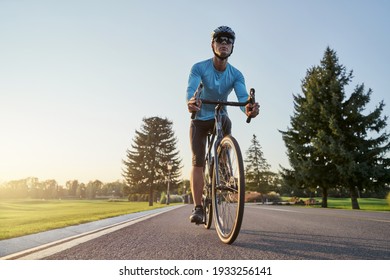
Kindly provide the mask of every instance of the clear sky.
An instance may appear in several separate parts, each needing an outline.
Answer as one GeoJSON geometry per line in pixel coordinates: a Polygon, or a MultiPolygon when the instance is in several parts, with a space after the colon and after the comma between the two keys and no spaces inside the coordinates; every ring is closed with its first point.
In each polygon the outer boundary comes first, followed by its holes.
{"type": "Polygon", "coordinates": [[[265,157],[274,171],[279,171],[279,165],[288,167],[285,145],[278,130],[286,130],[293,112],[292,94],[300,92],[301,81],[310,67],[319,64],[328,45],[336,51],[341,64],[354,71],[354,78],[349,93],[358,84],[363,83],[374,92],[368,109],[375,107],[383,99],[386,105],[384,114],[390,116],[390,77],[388,68],[390,64],[390,1],[382,0],[363,1],[337,0],[323,1],[301,0],[238,1],[224,0],[173,1],[147,0],[132,1],[106,0],[69,0],[65,1],[43,0],[0,0],[0,182],[34,176],[41,180],[54,179],[61,184],[74,179],[85,183],[97,179],[107,183],[121,179],[122,160],[131,144],[136,130],[140,129],[144,117],[160,116],[172,120],[184,166],[182,178],[188,178],[191,161],[188,136],[190,116],[186,109],[185,96],[189,70],[194,63],[211,57],[210,34],[218,25],[227,25],[233,28],[237,35],[234,53],[228,61],[244,74],[248,88],[255,87],[262,114],[248,125],[241,111],[230,109],[234,132],[244,154],[254,133],[258,136],[265,157]]]}

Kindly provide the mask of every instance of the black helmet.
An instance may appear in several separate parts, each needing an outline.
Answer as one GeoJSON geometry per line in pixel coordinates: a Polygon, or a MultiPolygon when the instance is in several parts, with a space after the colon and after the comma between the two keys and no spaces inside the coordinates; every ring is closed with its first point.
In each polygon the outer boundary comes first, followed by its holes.
{"type": "Polygon", "coordinates": [[[212,47],[212,48],[214,55],[223,60],[228,58],[233,52],[235,37],[235,33],[230,27],[226,26],[219,26],[219,27],[215,29],[212,33],[212,41],[218,37],[225,36],[233,39],[233,43],[232,48],[230,54],[225,57],[222,57],[216,53],[213,46],[212,47]]]}
{"type": "Polygon", "coordinates": [[[221,26],[217,28],[212,32],[212,38],[213,40],[218,37],[222,36],[226,36],[232,38],[234,41],[235,39],[235,33],[230,27],[226,26],[221,26]]]}

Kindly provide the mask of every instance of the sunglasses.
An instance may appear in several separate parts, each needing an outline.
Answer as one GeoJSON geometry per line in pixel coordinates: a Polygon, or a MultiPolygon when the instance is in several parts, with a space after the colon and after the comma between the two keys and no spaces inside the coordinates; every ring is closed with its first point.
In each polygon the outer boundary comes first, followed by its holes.
{"type": "Polygon", "coordinates": [[[219,37],[217,37],[213,40],[216,42],[220,44],[222,44],[224,42],[228,44],[232,44],[234,43],[234,39],[229,37],[221,36],[219,37]]]}

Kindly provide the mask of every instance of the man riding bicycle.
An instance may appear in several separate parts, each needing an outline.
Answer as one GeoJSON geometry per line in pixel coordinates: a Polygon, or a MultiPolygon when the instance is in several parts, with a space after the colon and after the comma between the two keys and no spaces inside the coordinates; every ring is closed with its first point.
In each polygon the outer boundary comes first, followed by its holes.
{"type": "MultiPolygon", "coordinates": [[[[227,101],[228,95],[234,90],[239,102],[244,102],[248,100],[249,96],[246,87],[244,77],[240,71],[228,63],[228,57],[232,54],[235,40],[235,33],[230,27],[224,26],[220,26],[213,31],[211,45],[215,57],[197,63],[192,66],[188,81],[187,94],[187,104],[189,112],[196,112],[196,118],[191,122],[190,131],[190,140],[192,152],[192,166],[190,182],[195,207],[190,217],[190,221],[197,224],[202,223],[203,219],[203,209],[201,204],[203,187],[203,171],[207,134],[214,129],[214,106],[207,104],[202,105],[200,100],[194,97],[194,93],[201,82],[203,85],[202,98],[210,100],[214,100],[227,101]]],[[[259,103],[249,104],[241,109],[248,117],[255,118],[259,113],[259,103]]],[[[231,123],[225,107],[221,112],[224,135],[231,134],[231,123]]]]}

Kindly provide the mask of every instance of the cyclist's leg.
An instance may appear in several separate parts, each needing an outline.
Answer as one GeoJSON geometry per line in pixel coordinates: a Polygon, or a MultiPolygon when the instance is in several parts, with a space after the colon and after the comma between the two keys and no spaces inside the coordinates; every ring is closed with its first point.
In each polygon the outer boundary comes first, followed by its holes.
{"type": "Polygon", "coordinates": [[[190,181],[191,189],[195,206],[197,206],[201,205],[201,201],[203,188],[203,167],[193,166],[192,167],[190,181]]]}
{"type": "Polygon", "coordinates": [[[192,166],[190,182],[195,208],[192,215],[190,217],[191,222],[199,223],[203,222],[203,211],[199,210],[201,205],[203,189],[203,170],[206,144],[207,134],[210,129],[214,124],[214,120],[206,121],[193,120],[191,123],[190,133],[190,137],[192,153],[192,166]]]}

